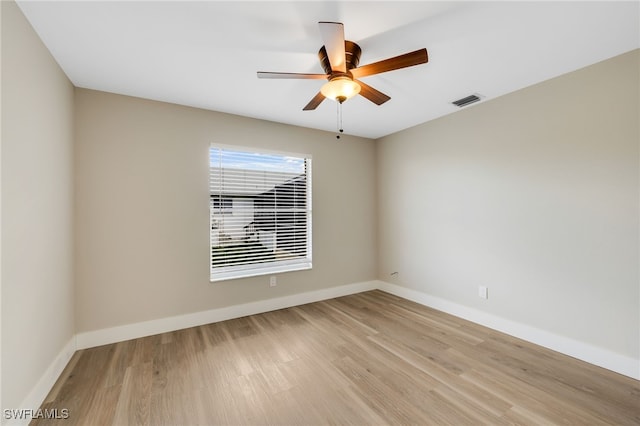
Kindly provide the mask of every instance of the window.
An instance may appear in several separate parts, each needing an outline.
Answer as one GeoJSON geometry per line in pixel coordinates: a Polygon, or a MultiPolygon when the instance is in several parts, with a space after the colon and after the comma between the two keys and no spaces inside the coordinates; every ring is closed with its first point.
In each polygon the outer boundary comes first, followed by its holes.
{"type": "Polygon", "coordinates": [[[211,258],[210,269],[210,280],[215,281],[281,272],[308,269],[312,267],[311,244],[311,161],[310,156],[281,154],[216,146],[212,146],[209,153],[210,233],[211,258]]]}

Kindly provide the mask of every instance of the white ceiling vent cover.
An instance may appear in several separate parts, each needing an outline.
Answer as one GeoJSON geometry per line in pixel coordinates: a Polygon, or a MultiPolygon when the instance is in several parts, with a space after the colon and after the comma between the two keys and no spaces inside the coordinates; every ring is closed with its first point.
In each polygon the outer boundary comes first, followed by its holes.
{"type": "Polygon", "coordinates": [[[473,94],[468,96],[452,102],[452,104],[456,105],[456,106],[461,108],[481,100],[483,96],[478,94],[473,94]]]}

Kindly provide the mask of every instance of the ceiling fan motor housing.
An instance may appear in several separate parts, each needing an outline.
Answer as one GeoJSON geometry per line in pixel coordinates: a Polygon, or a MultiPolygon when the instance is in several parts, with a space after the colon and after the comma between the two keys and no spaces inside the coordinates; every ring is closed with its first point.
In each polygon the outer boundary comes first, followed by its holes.
{"type": "MultiPolygon", "coordinates": [[[[359,45],[354,42],[345,39],[345,63],[347,71],[354,68],[358,66],[362,50],[359,45]]],[[[332,74],[336,74],[332,70],[326,50],[323,45],[318,52],[318,56],[322,67],[329,78],[333,76],[332,74]]]]}

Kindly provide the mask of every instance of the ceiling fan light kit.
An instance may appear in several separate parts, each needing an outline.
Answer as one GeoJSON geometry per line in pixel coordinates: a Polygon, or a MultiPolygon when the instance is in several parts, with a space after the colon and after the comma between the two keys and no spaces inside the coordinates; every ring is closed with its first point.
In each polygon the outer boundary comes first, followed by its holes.
{"type": "Polygon", "coordinates": [[[330,99],[335,100],[340,103],[342,103],[361,92],[361,86],[350,78],[346,76],[339,76],[333,78],[327,83],[322,86],[320,91],[323,96],[330,99]]]}

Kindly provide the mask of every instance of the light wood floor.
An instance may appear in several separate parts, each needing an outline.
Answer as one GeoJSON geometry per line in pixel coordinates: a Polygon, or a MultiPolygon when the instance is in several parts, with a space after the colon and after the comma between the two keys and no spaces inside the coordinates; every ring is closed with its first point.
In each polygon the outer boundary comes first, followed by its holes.
{"type": "MultiPolygon", "coordinates": [[[[533,425],[565,424],[582,425],[617,424],[640,425],[640,382],[379,291],[374,291],[85,350],[77,352],[41,408],[69,410],[69,419],[56,421],[61,425],[215,425],[247,425],[402,424],[437,425],[520,424],[533,425]]],[[[31,424],[48,424],[54,421],[37,420],[31,424]]]]}

